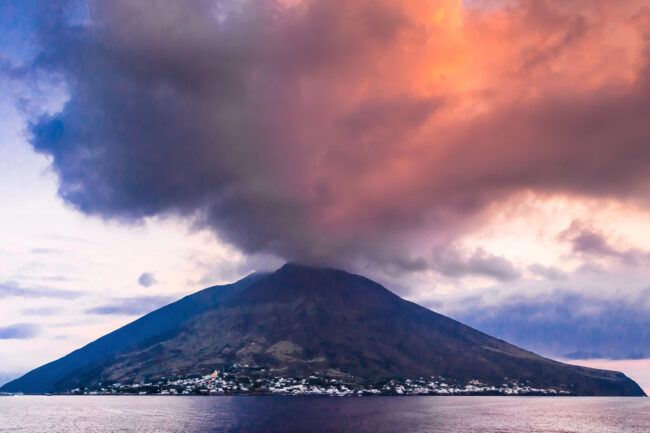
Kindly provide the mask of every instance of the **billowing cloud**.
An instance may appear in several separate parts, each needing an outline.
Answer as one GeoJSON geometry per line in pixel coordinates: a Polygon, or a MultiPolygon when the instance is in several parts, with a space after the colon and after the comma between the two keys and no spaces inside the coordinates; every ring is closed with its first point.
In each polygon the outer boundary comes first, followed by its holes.
{"type": "Polygon", "coordinates": [[[32,323],[19,323],[3,327],[0,327],[0,339],[30,339],[36,337],[40,333],[41,329],[40,325],[32,323]]]}
{"type": "Polygon", "coordinates": [[[146,273],[143,273],[139,276],[138,281],[139,285],[143,286],[144,287],[149,287],[157,283],[157,281],[155,277],[152,273],[144,272],[146,273]]]}
{"type": "Polygon", "coordinates": [[[86,314],[109,315],[140,315],[148,313],[169,303],[176,299],[173,297],[159,295],[161,296],[140,296],[128,298],[115,299],[113,302],[100,306],[86,310],[86,314]]]}
{"type": "Polygon", "coordinates": [[[516,278],[519,273],[503,259],[478,254],[465,262],[441,264],[421,252],[449,242],[485,220],[498,203],[522,192],[615,198],[647,204],[650,167],[650,64],[650,9],[645,1],[561,0],[499,2],[497,6],[468,8],[459,0],[410,1],[367,0],[336,2],[323,0],[281,1],[224,0],[162,1],[90,1],[88,23],[69,25],[63,6],[49,1],[43,12],[36,41],[41,48],[32,70],[61,78],[69,90],[69,99],[61,112],[33,120],[30,139],[36,150],[50,156],[63,199],[84,213],[128,221],[171,213],[189,216],[248,253],[271,253],[286,259],[339,265],[358,260],[412,269],[435,267],[452,274],[486,274],[502,280],[516,278]],[[421,257],[409,258],[417,248],[421,257]]]}

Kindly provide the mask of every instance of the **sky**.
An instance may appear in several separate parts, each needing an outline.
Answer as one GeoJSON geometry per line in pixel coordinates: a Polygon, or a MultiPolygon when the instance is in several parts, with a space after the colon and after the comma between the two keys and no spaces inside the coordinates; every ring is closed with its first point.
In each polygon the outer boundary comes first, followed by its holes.
{"type": "Polygon", "coordinates": [[[558,359],[622,370],[650,390],[650,121],[650,8],[645,1],[562,1],[358,0],[350,3],[321,0],[51,1],[2,1],[0,11],[0,383],[62,355],[162,305],[210,285],[231,282],[255,270],[275,269],[287,261],[342,268],[371,277],[404,297],[518,345],[558,359]]]}

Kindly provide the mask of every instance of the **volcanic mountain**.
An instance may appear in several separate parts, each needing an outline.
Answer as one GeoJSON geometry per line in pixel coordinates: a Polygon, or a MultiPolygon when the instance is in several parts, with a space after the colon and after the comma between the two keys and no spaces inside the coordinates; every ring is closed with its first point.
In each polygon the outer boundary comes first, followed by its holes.
{"type": "Polygon", "coordinates": [[[514,380],[540,388],[563,386],[578,395],[614,395],[643,396],[643,392],[637,384],[621,373],[574,366],[550,360],[497,339],[401,298],[369,279],[339,270],[288,264],[273,273],[255,273],[233,284],[210,287],[157,310],[57,360],[42,366],[3,386],[1,391],[34,393],[61,392],[81,386],[89,387],[102,382],[142,381],[164,376],[170,378],[207,373],[234,364],[255,365],[276,376],[303,377],[316,373],[352,378],[359,383],[399,378],[442,376],[463,384],[475,379],[488,384],[499,384],[506,380],[514,380]]]}

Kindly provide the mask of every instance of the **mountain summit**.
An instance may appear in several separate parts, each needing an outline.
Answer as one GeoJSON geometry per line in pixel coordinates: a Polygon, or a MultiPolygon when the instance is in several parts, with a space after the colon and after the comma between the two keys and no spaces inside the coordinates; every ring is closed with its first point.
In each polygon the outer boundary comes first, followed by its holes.
{"type": "Polygon", "coordinates": [[[366,278],[339,270],[288,264],[273,273],[255,273],[233,284],[210,287],[157,310],[55,361],[40,367],[3,386],[0,391],[35,393],[64,392],[74,388],[96,386],[101,383],[137,383],[162,378],[178,378],[205,374],[234,365],[252,366],[261,375],[292,378],[319,375],[326,377],[343,377],[355,383],[375,383],[388,380],[427,377],[443,377],[456,384],[479,383],[498,386],[505,382],[523,383],[532,387],[562,389],[574,395],[645,395],[639,386],[621,373],[568,365],[545,358],[492,337],[399,297],[382,286],[366,278]]]}

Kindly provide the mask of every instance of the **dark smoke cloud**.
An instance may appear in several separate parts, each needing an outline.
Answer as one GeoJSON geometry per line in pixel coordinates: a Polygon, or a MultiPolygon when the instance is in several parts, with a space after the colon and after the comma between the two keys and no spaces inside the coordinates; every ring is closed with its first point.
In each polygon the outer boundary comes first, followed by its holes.
{"type": "Polygon", "coordinates": [[[129,221],[160,214],[181,214],[213,229],[245,252],[273,253],[286,259],[335,265],[359,260],[407,269],[438,268],[446,274],[486,274],[502,280],[517,278],[518,272],[500,258],[478,256],[456,263],[405,254],[412,246],[445,243],[485,218],[487,206],[523,190],[646,201],[650,168],[650,94],[648,58],[648,8],[636,1],[606,2],[521,1],[494,12],[466,12],[460,32],[452,19],[434,24],[435,5],[453,15],[455,0],[426,3],[360,0],[351,2],[305,0],[292,6],[272,1],[199,0],[185,1],[90,1],[89,25],[69,25],[62,5],[48,2],[40,16],[40,52],[33,69],[62,75],[71,95],[62,112],[34,120],[31,129],[33,148],[50,156],[60,182],[59,195],[84,213],[129,221]],[[625,26],[631,36],[621,47],[608,40],[609,26],[625,26]],[[473,61],[474,69],[455,71],[452,51],[473,61]],[[463,73],[482,85],[468,90],[463,73]],[[491,13],[497,13],[500,26],[491,26],[491,13]],[[555,43],[543,45],[549,34],[555,43]]]}

